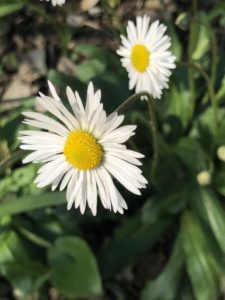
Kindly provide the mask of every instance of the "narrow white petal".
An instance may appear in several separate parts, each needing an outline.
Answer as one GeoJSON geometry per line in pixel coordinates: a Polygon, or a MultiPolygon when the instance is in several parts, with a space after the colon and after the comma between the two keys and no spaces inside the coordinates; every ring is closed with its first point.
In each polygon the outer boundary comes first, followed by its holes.
{"type": "Polygon", "coordinates": [[[101,175],[100,177],[99,172],[98,170],[94,170],[92,171],[95,177],[98,189],[99,194],[103,207],[107,209],[111,210],[111,203],[109,198],[107,189],[105,189],[104,184],[103,186],[101,175]]]}
{"type": "Polygon", "coordinates": [[[53,98],[58,101],[61,101],[57,93],[53,84],[48,80],[48,85],[53,98]]]}
{"type": "Polygon", "coordinates": [[[141,194],[139,190],[128,180],[127,179],[126,177],[121,175],[120,171],[111,164],[107,163],[105,163],[105,167],[120,183],[128,190],[133,193],[137,195],[139,195],[141,194]]]}
{"type": "Polygon", "coordinates": [[[84,177],[82,185],[81,193],[80,198],[81,199],[80,204],[80,210],[81,214],[84,214],[86,208],[87,200],[87,191],[86,176],[86,175],[84,171],[84,177]]]}
{"type": "Polygon", "coordinates": [[[59,190],[61,191],[64,190],[70,180],[73,173],[77,172],[78,171],[72,168],[65,174],[65,175],[61,182],[59,190]]]}
{"type": "Polygon", "coordinates": [[[84,172],[79,172],[78,170],[75,174],[77,175],[75,177],[73,174],[73,185],[72,192],[70,189],[70,194],[68,195],[67,202],[67,209],[70,210],[73,204],[77,194],[82,184],[83,180],[83,176],[84,172]]]}
{"type": "Polygon", "coordinates": [[[111,178],[111,177],[108,172],[104,167],[102,167],[98,169],[98,173],[102,180],[102,182],[104,186],[105,190],[107,190],[109,194],[111,204],[114,212],[117,212],[118,208],[118,201],[116,192],[115,187],[115,186],[111,178]]]}

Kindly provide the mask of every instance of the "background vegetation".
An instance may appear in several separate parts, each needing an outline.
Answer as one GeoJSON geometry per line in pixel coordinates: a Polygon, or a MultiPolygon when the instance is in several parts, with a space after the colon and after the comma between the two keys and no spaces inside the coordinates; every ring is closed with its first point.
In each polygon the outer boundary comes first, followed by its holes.
{"type": "Polygon", "coordinates": [[[0,299],[48,299],[143,300],[208,300],[225,299],[225,179],[224,148],[218,148],[225,144],[225,58],[224,54],[225,38],[225,4],[223,0],[194,1],[182,0],[101,0],[68,1],[63,7],[54,8],[48,3],[33,0],[0,0],[0,205],[0,299]],[[170,89],[164,92],[161,100],[156,101],[158,127],[159,157],[154,177],[150,176],[153,152],[151,128],[146,103],[141,101],[132,105],[125,111],[127,123],[134,123],[138,125],[137,133],[130,142],[129,146],[145,154],[143,170],[150,183],[141,197],[132,196],[120,187],[130,209],[123,216],[116,215],[99,207],[97,217],[93,217],[88,210],[82,217],[77,210],[67,211],[65,193],[51,192],[47,189],[37,189],[33,183],[37,169],[36,164],[22,165],[21,158],[26,154],[19,151],[18,130],[23,129],[21,112],[25,110],[41,110],[35,104],[35,96],[39,90],[47,93],[46,78],[50,79],[59,89],[61,96],[65,97],[65,88],[68,84],[85,96],[87,82],[92,79],[95,86],[102,89],[105,108],[109,114],[129,96],[127,75],[115,53],[120,43],[119,34],[123,32],[127,21],[145,13],[154,19],[158,18],[168,26],[168,33],[172,38],[172,52],[177,56],[177,67],[170,80],[170,89]]]}

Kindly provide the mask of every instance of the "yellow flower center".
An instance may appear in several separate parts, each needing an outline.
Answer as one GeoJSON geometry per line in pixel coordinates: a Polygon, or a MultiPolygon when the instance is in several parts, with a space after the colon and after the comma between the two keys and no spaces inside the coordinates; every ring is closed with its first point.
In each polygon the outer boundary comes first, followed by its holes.
{"type": "Polygon", "coordinates": [[[144,45],[140,44],[137,44],[133,46],[131,53],[131,62],[133,66],[138,72],[143,73],[145,72],[149,64],[150,57],[150,53],[149,51],[144,45]]]}
{"type": "Polygon", "coordinates": [[[76,131],[72,131],[67,138],[64,148],[64,153],[66,158],[69,163],[75,167],[80,170],[88,170],[96,168],[101,162],[103,154],[103,151],[101,146],[93,136],[93,135],[85,131],[79,130],[76,131]]]}

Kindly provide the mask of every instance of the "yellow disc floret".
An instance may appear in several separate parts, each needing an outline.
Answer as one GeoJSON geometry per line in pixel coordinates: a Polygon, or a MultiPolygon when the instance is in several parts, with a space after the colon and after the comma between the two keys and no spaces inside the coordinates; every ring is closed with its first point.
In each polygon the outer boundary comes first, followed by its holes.
{"type": "Polygon", "coordinates": [[[150,54],[149,50],[143,45],[141,44],[137,44],[133,46],[131,53],[131,62],[133,66],[138,72],[143,73],[145,72],[149,64],[150,58],[150,54]]]}
{"type": "Polygon", "coordinates": [[[69,134],[65,143],[64,150],[64,154],[68,162],[76,168],[80,170],[88,170],[96,168],[101,162],[103,154],[103,151],[101,146],[94,137],[93,135],[85,131],[77,130],[78,131],[73,131],[69,134]]]}

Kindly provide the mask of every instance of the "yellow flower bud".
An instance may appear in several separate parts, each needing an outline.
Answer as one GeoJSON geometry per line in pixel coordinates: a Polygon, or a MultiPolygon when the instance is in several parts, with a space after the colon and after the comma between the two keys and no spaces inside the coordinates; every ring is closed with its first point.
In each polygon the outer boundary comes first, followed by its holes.
{"type": "Polygon", "coordinates": [[[220,146],[217,150],[217,155],[220,160],[224,162],[225,162],[225,146],[220,146]]]}
{"type": "Polygon", "coordinates": [[[202,171],[198,173],[197,176],[197,180],[199,184],[199,185],[204,186],[206,186],[210,184],[211,182],[211,175],[209,171],[202,171]]]}

